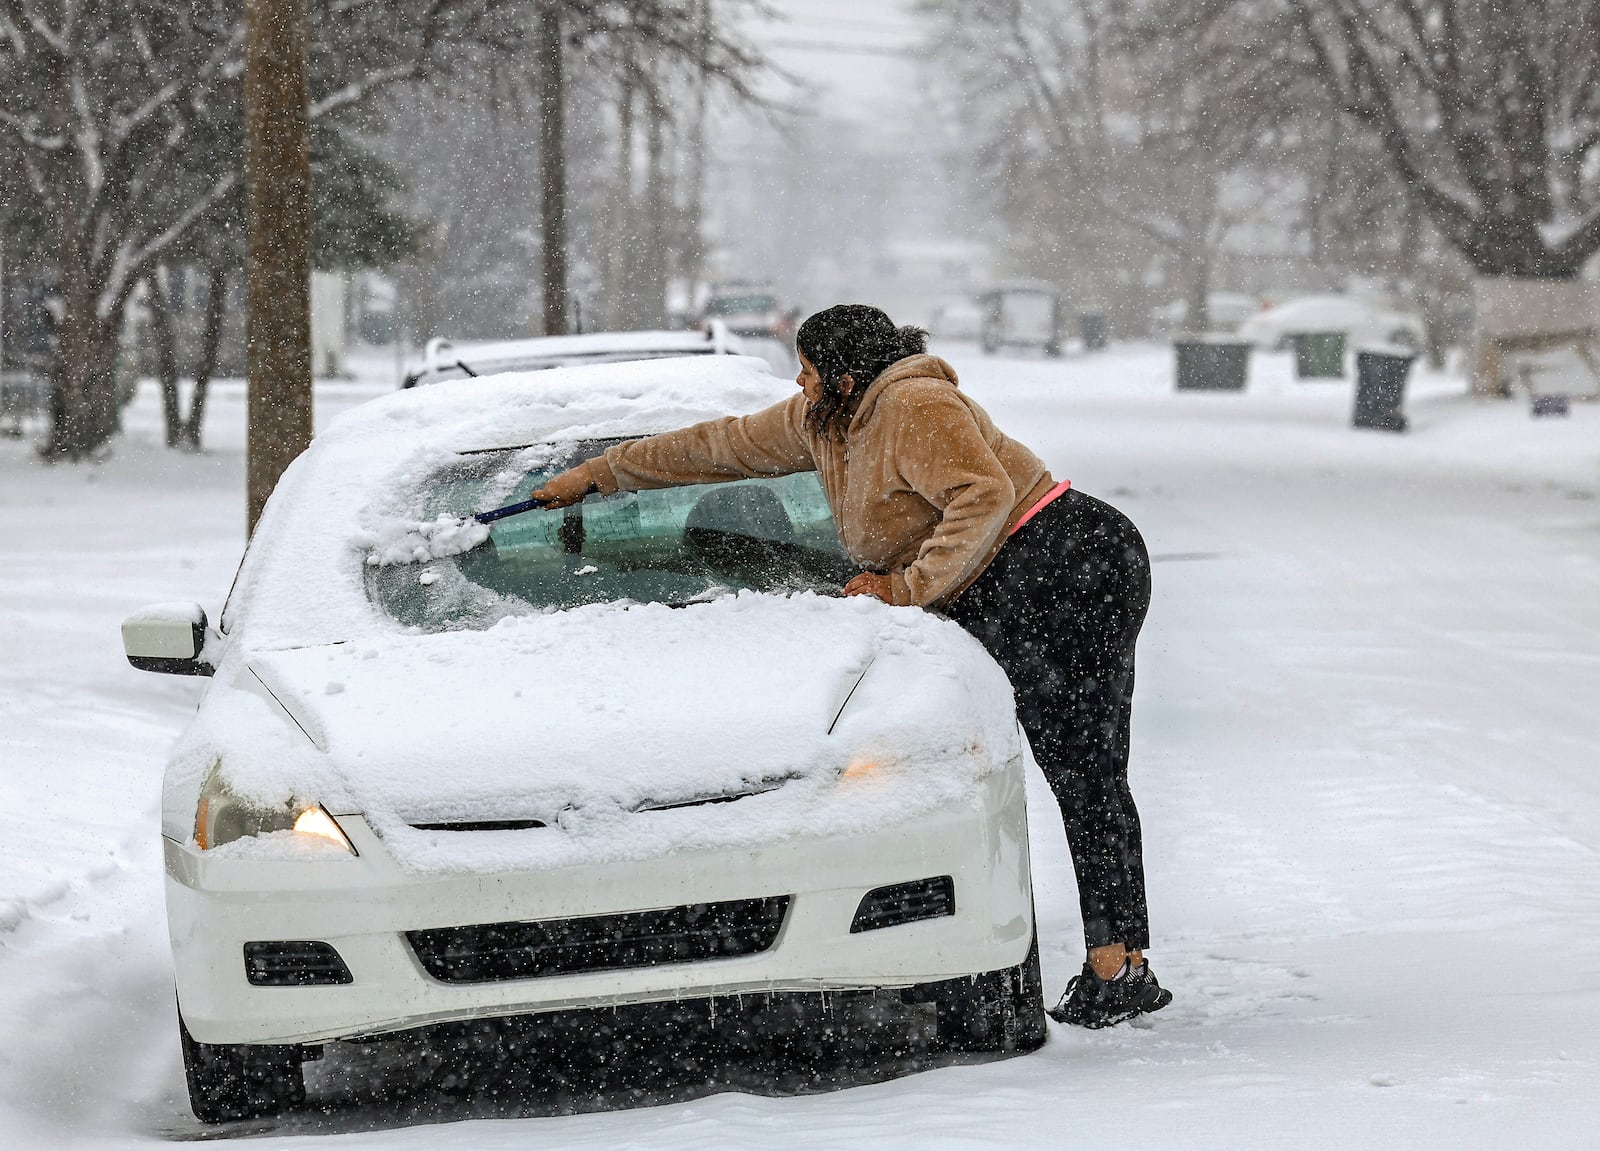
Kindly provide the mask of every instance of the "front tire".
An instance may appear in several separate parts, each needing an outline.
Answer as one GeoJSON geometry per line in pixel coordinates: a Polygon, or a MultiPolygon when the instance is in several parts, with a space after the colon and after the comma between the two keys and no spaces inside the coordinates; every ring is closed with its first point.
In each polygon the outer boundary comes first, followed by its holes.
{"type": "Polygon", "coordinates": [[[935,1004],[939,1047],[950,1051],[1023,1053],[1037,1049],[1045,1041],[1047,1030],[1037,936],[1026,958],[1019,966],[922,986],[913,992],[915,999],[935,1004]]]}
{"type": "Polygon", "coordinates": [[[201,1043],[193,1039],[180,1015],[180,1037],[191,1108],[197,1119],[208,1124],[273,1115],[301,1105],[306,1097],[300,1047],[296,1045],[229,1045],[201,1043]]]}

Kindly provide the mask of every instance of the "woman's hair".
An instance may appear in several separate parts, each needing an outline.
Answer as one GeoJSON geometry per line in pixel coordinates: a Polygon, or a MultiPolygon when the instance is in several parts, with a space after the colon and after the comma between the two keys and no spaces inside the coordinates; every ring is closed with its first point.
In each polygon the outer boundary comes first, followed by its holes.
{"type": "Polygon", "coordinates": [[[861,304],[838,304],[810,316],[800,326],[796,335],[796,348],[817,370],[823,385],[823,397],[807,408],[806,425],[819,435],[842,433],[867,387],[882,371],[902,358],[926,352],[927,331],[914,326],[897,327],[885,312],[875,307],[861,304]],[[848,374],[855,382],[848,397],[840,391],[841,380],[848,374]]]}

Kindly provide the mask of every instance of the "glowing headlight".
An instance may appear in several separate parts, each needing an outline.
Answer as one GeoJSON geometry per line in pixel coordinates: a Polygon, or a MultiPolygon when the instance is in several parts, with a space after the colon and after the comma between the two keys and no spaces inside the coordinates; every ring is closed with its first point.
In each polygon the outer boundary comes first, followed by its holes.
{"type": "Polygon", "coordinates": [[[877,775],[881,769],[881,765],[875,757],[857,756],[841,771],[840,780],[847,782],[857,782],[871,778],[877,775]]]}
{"type": "Polygon", "coordinates": [[[209,850],[246,837],[281,831],[291,831],[328,840],[355,855],[354,847],[332,816],[318,804],[298,801],[281,807],[264,807],[235,795],[228,787],[219,770],[214,768],[203,786],[196,813],[195,841],[200,850],[209,850]]]}

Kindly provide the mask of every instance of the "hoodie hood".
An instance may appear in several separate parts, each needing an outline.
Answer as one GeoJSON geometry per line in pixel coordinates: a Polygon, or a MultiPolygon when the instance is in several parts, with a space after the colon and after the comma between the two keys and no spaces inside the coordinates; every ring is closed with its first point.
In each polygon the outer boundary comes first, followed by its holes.
{"type": "Polygon", "coordinates": [[[960,387],[956,371],[949,362],[933,354],[923,353],[905,357],[891,365],[873,379],[851,419],[851,432],[871,418],[884,394],[891,385],[909,379],[920,379],[945,383],[953,389],[960,387]]]}

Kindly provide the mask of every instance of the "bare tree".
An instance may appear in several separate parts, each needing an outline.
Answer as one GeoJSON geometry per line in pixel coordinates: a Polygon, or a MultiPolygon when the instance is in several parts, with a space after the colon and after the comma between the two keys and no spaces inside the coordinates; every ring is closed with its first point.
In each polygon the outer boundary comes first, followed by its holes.
{"type": "Polygon", "coordinates": [[[193,384],[187,408],[182,403],[180,345],[176,328],[172,292],[174,269],[162,262],[151,269],[145,276],[145,298],[151,319],[157,363],[156,372],[162,395],[166,446],[199,451],[210,381],[216,370],[226,315],[228,272],[234,261],[222,259],[216,252],[206,252],[201,265],[205,275],[205,301],[199,348],[194,358],[193,384]]]}
{"type": "MultiPolygon", "coordinates": [[[[0,192],[11,211],[33,210],[17,201],[30,201],[48,224],[45,264],[54,269],[62,310],[56,355],[54,424],[46,455],[74,458],[96,451],[116,430],[113,376],[124,315],[135,287],[163,257],[241,186],[242,175],[243,0],[0,0],[0,169],[0,192]]],[[[438,71],[466,44],[515,41],[521,33],[509,22],[513,0],[314,0],[310,119],[340,116],[385,86],[438,71]]]]}
{"type": "Polygon", "coordinates": [[[1250,29],[1264,42],[1280,39],[1266,30],[1291,27],[1299,53],[1287,66],[1316,76],[1336,107],[1377,140],[1401,190],[1416,200],[1441,235],[1482,275],[1570,279],[1600,247],[1600,0],[1541,0],[1525,3],[1477,0],[1209,0],[1210,15],[1250,29]]]}
{"type": "Polygon", "coordinates": [[[1244,53],[1219,52],[1218,45],[1161,34],[1177,16],[1168,0],[924,0],[923,8],[938,18],[935,46],[941,71],[962,86],[960,113],[970,119],[1004,211],[1021,227],[1032,250],[1064,254],[1080,294],[1105,290],[1094,270],[1133,264],[1170,266],[1183,288],[1189,328],[1206,328],[1212,263],[1223,238],[1249,205],[1235,176],[1252,162],[1262,141],[1260,103],[1234,99],[1254,81],[1252,60],[1244,53]],[[1209,74],[1195,63],[1201,52],[1211,55],[1209,74]]]}

